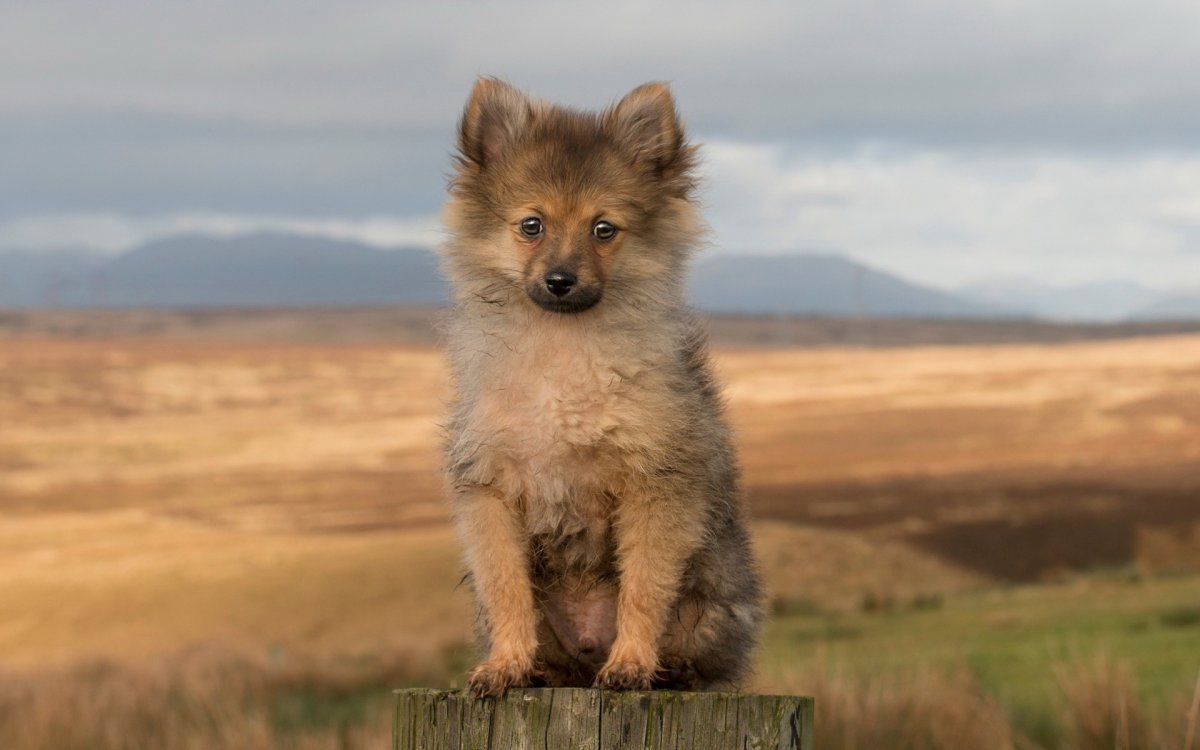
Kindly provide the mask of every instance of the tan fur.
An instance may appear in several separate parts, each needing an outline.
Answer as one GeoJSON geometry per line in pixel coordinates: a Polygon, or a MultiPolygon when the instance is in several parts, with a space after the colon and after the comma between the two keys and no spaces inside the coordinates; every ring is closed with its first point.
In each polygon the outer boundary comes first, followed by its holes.
{"type": "Polygon", "coordinates": [[[741,677],[760,620],[758,583],[748,549],[732,451],[698,327],[681,300],[685,261],[703,229],[692,202],[694,149],[687,144],[667,87],[649,83],[600,115],[570,111],[532,100],[497,80],[482,79],[473,91],[460,128],[460,158],[444,220],[454,236],[444,250],[457,301],[448,332],[457,399],[448,434],[448,471],[458,525],[480,608],[480,636],[489,654],[468,679],[476,694],[492,694],[536,680],[557,685],[596,684],[611,688],[730,685],[741,677]],[[566,298],[586,301],[565,309],[545,288],[547,274],[562,269],[577,280],[566,298]],[[522,233],[522,220],[534,215],[545,229],[535,238],[522,233]],[[593,231],[600,220],[618,227],[616,237],[601,240],[593,231]]]}

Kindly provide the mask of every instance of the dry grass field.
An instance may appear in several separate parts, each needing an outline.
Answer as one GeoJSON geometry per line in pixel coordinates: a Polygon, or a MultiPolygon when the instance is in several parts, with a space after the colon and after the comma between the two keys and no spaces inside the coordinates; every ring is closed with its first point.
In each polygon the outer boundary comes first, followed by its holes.
{"type": "MultiPolygon", "coordinates": [[[[454,681],[469,658],[470,609],[439,489],[437,444],[447,373],[435,347],[382,342],[273,344],[235,337],[66,337],[26,331],[0,338],[0,747],[383,747],[387,745],[386,688],[406,683],[454,681]]],[[[823,747],[876,747],[884,735],[902,747],[965,747],[979,731],[998,747],[1185,747],[1200,644],[1200,335],[1182,335],[1049,345],[772,349],[723,347],[717,354],[739,440],[773,610],[756,687],[819,694],[823,747]]]]}

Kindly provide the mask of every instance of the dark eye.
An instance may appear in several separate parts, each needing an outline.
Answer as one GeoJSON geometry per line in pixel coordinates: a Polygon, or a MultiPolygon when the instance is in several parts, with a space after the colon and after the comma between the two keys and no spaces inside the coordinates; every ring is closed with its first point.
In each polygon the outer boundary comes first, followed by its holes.
{"type": "Polygon", "coordinates": [[[528,217],[520,221],[520,229],[523,235],[530,237],[536,237],[541,235],[544,229],[542,220],[536,217],[528,217]]]}
{"type": "Polygon", "coordinates": [[[609,222],[601,220],[595,223],[592,230],[593,236],[599,240],[604,241],[612,239],[617,233],[617,227],[609,222]]]}

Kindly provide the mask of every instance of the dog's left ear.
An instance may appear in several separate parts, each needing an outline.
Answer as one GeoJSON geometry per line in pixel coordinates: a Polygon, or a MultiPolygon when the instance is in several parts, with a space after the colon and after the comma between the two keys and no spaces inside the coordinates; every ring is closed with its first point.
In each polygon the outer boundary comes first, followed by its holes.
{"type": "Polygon", "coordinates": [[[643,84],[632,91],[607,112],[606,119],[617,140],[629,149],[635,161],[649,162],[662,171],[670,166],[685,148],[685,136],[676,108],[674,99],[667,84],[659,82],[643,84]]]}

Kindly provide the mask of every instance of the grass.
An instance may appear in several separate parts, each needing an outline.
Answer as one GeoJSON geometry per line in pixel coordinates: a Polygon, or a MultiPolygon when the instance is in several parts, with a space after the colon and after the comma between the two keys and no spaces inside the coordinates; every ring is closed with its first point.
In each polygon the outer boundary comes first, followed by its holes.
{"type": "MultiPolygon", "coordinates": [[[[1063,748],[1073,750],[1149,749],[1195,750],[1200,694],[1200,638],[1172,641],[1170,631],[1124,627],[1143,617],[1161,617],[1160,601],[1194,594],[1200,578],[1150,579],[1126,585],[1090,577],[1072,585],[1112,604],[1121,614],[1098,624],[1068,606],[1049,606],[1051,585],[1020,587],[1000,597],[985,593],[950,594],[938,610],[909,607],[839,614],[806,612],[773,617],[760,661],[758,690],[815,695],[818,707],[817,746],[822,750],[885,747],[903,750],[1063,748]],[[995,628],[994,616],[1017,606],[1030,615],[1025,623],[995,628]]],[[[154,660],[91,661],[65,668],[0,675],[0,746],[9,750],[58,749],[121,750],[152,747],[378,750],[389,746],[391,689],[408,685],[446,685],[458,679],[471,656],[465,648],[448,648],[433,660],[415,661],[408,655],[333,658],[220,648],[197,648],[154,660]]]]}
{"type": "Polygon", "coordinates": [[[1067,738],[1074,725],[1064,701],[1079,700],[1080,680],[1119,679],[1134,705],[1161,724],[1178,715],[1181,696],[1189,692],[1200,666],[1200,624],[1175,625],[1169,616],[1178,610],[1173,602],[1200,600],[1200,577],[1135,578],[1126,582],[1099,575],[1077,577],[1069,582],[984,590],[948,596],[933,611],[916,603],[884,610],[775,616],[768,627],[760,680],[763,687],[820,693],[834,674],[842,684],[869,686],[878,681],[930,680],[930,673],[953,684],[969,681],[971,694],[985,696],[993,712],[1004,718],[1012,734],[1051,748],[1070,746],[1067,738]],[[1121,665],[1119,674],[1094,675],[1087,671],[1091,664],[1121,665]]]}
{"type": "Polygon", "coordinates": [[[157,666],[95,663],[21,679],[0,680],[0,746],[20,750],[31,748],[63,750],[123,750],[137,748],[211,748],[249,750],[276,748],[340,748],[344,750],[380,750],[389,746],[390,732],[386,719],[390,687],[415,676],[407,671],[383,668],[349,672],[325,664],[315,669],[301,665],[270,665],[257,660],[220,653],[191,653],[157,666]]]}

